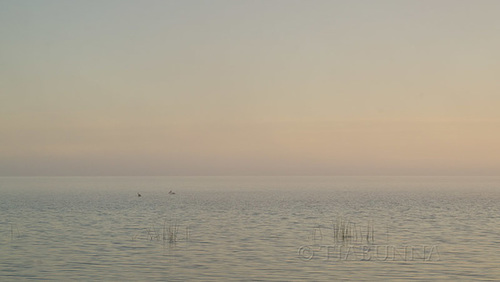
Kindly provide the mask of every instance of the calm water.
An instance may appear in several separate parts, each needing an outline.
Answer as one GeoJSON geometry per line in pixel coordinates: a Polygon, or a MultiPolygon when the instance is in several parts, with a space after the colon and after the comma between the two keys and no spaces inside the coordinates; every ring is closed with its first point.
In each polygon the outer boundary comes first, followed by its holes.
{"type": "Polygon", "coordinates": [[[166,281],[201,280],[205,281],[292,280],[328,281],[337,280],[500,280],[500,178],[392,177],[196,177],[125,178],[0,178],[0,280],[87,280],[166,281]],[[351,236],[340,240],[335,230],[341,222],[347,223],[351,236]],[[167,194],[172,189],[176,195],[167,194]]]}

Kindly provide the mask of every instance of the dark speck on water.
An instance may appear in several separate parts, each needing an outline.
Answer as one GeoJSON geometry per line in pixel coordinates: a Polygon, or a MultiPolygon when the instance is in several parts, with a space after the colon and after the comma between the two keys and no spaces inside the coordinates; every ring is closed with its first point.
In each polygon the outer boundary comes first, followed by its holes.
{"type": "Polygon", "coordinates": [[[409,281],[497,281],[500,276],[500,254],[498,250],[500,229],[500,177],[60,177],[0,177],[0,281],[38,280],[57,281],[241,281],[249,280],[270,281],[409,281]],[[175,198],[165,187],[179,188],[183,195],[175,198]],[[140,201],[130,197],[135,193],[140,201]]]}

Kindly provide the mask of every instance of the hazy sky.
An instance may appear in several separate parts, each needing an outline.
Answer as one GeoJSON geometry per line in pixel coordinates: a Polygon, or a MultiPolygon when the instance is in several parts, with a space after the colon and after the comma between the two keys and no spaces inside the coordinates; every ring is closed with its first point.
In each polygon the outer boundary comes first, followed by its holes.
{"type": "Polygon", "coordinates": [[[417,175],[500,175],[500,1],[462,0],[382,1],[129,1],[122,0],[35,1],[0,0],[0,175],[417,175]]]}

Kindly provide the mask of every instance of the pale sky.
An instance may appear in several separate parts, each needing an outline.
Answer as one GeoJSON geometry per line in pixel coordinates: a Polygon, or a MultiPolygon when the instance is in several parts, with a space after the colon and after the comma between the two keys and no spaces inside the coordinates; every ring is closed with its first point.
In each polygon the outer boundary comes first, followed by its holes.
{"type": "Polygon", "coordinates": [[[39,1],[0,0],[0,176],[139,175],[500,175],[500,1],[463,0],[379,1],[184,1],[127,1],[123,0],[39,1]]]}

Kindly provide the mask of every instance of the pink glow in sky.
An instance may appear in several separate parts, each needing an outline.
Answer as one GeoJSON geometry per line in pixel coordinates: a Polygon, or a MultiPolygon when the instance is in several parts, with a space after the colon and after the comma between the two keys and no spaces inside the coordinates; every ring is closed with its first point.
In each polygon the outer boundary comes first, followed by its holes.
{"type": "Polygon", "coordinates": [[[500,170],[500,35],[500,1],[104,1],[12,1],[0,1],[0,175],[375,175],[497,175],[500,170]]]}

